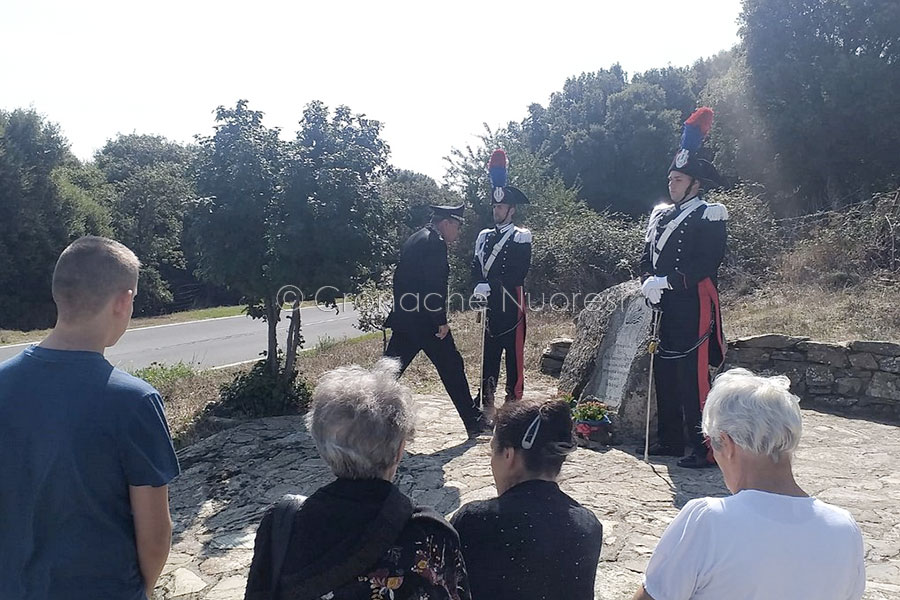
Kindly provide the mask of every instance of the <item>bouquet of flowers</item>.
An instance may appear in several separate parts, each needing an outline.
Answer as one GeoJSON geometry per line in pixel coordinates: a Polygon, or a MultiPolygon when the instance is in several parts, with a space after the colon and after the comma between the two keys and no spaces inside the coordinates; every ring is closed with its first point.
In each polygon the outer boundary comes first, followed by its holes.
{"type": "Polygon", "coordinates": [[[575,421],[575,431],[577,440],[590,447],[591,443],[608,444],[611,440],[611,422],[608,415],[608,407],[603,403],[593,398],[589,397],[575,406],[573,410],[573,417],[575,421]]]}

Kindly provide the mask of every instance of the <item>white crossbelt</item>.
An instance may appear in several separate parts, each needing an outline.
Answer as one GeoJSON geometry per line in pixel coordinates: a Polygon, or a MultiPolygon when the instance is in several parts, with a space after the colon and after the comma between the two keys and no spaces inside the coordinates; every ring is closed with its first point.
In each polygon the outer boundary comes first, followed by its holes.
{"type": "Polygon", "coordinates": [[[667,224],[665,228],[658,238],[651,243],[652,263],[655,269],[658,258],[667,242],[672,234],[689,215],[698,208],[704,204],[699,198],[695,197],[693,200],[689,201],[682,211],[680,215],[667,224]]]}
{"type": "Polygon", "coordinates": [[[505,244],[514,232],[515,227],[510,227],[504,235],[494,246],[490,255],[486,261],[484,259],[484,254],[483,250],[479,258],[481,263],[483,276],[486,280],[489,272],[497,257],[505,244]]]}

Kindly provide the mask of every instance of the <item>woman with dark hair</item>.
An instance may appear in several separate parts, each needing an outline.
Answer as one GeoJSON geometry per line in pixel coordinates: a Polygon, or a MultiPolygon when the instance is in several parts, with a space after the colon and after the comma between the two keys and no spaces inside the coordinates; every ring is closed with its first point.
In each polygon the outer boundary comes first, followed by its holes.
{"type": "Polygon", "coordinates": [[[491,467],[499,497],[490,500],[471,502],[461,507],[451,521],[458,532],[469,578],[470,589],[474,600],[514,600],[544,599],[589,600],[594,598],[594,584],[602,541],[602,525],[593,513],[562,492],[556,482],[566,456],[576,448],[569,404],[561,399],[544,403],[519,401],[506,403],[497,413],[491,447],[491,467]]]}

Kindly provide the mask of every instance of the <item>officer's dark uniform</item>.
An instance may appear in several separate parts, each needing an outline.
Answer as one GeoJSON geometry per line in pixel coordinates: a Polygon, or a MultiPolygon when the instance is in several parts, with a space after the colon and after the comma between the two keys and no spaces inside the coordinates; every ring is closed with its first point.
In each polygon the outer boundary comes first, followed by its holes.
{"type": "MultiPolygon", "coordinates": [[[[482,230],[477,237],[472,265],[472,277],[475,282],[487,282],[490,286],[485,333],[483,368],[484,378],[482,382],[483,406],[491,406],[499,375],[501,356],[505,350],[506,356],[506,400],[521,399],[523,393],[524,375],[524,345],[526,329],[526,304],[523,285],[530,266],[532,233],[511,223],[501,228],[495,227],[482,230]],[[502,243],[493,258],[495,248],[502,243]]],[[[493,203],[524,204],[529,201],[520,190],[510,186],[494,189],[493,203]]]]}
{"type": "MultiPolygon", "coordinates": [[[[393,308],[385,323],[385,328],[391,328],[392,335],[384,355],[401,359],[401,374],[420,351],[424,351],[435,366],[446,390],[470,434],[479,432],[483,426],[482,416],[471,395],[466,377],[462,358],[456,347],[451,332],[441,339],[435,336],[440,326],[447,324],[447,300],[449,269],[447,245],[438,232],[430,224],[415,233],[403,244],[393,280],[393,308]]],[[[463,206],[453,207],[431,207],[436,216],[449,216],[461,220],[463,206]]]]}
{"type": "MultiPolygon", "coordinates": [[[[675,204],[658,205],[652,212],[641,262],[642,281],[652,276],[665,276],[671,289],[663,289],[659,307],[662,311],[660,326],[660,349],[655,362],[655,384],[658,412],[658,441],[653,453],[681,456],[684,450],[684,425],[688,427],[688,443],[693,453],[679,462],[679,466],[700,467],[712,463],[700,429],[702,408],[710,387],[709,366],[720,367],[724,360],[725,347],[719,305],[717,271],[726,251],[726,225],[728,214],[723,204],[705,202],[700,195],[675,204]]],[[[670,168],[702,181],[714,181],[719,178],[711,164],[695,156],[695,152],[682,149],[670,168]]]]}

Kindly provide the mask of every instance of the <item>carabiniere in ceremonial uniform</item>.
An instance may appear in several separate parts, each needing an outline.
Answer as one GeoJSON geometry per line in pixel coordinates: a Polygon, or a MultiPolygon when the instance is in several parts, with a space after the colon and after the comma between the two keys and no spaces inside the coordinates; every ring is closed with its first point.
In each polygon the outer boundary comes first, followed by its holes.
{"type": "Polygon", "coordinates": [[[528,229],[516,226],[513,222],[516,206],[528,203],[528,198],[517,188],[507,185],[507,158],[504,150],[494,150],[488,166],[492,187],[492,209],[495,226],[481,231],[476,239],[472,270],[473,281],[477,282],[472,296],[487,297],[487,319],[484,342],[482,391],[480,401],[483,409],[488,416],[493,412],[494,395],[500,371],[501,356],[505,351],[506,373],[506,401],[522,399],[524,382],[524,345],[526,329],[524,282],[530,266],[532,235],[528,229]]]}
{"type": "Polygon", "coordinates": [[[684,427],[688,429],[687,442],[693,453],[679,461],[679,467],[698,468],[714,464],[700,429],[702,409],[710,388],[710,366],[719,368],[724,360],[725,347],[719,303],[717,271],[726,251],[726,225],[728,213],[724,205],[703,201],[701,190],[705,184],[718,181],[718,174],[711,163],[698,157],[697,153],[712,124],[712,110],[704,107],[697,110],[685,123],[681,146],[669,169],[669,191],[673,204],[663,204],[654,208],[647,228],[645,249],[641,261],[642,291],[650,303],[662,311],[659,334],[660,346],[654,373],[658,413],[658,441],[649,451],[654,455],[683,456],[685,444],[684,427]]]}

